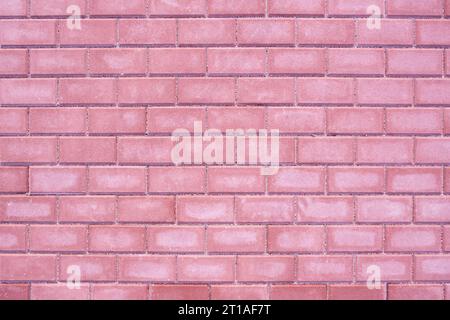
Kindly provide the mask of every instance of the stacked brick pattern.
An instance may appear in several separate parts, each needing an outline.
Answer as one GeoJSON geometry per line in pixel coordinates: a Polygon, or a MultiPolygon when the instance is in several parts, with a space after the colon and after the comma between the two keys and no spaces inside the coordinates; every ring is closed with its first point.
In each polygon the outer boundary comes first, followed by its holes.
{"type": "Polygon", "coordinates": [[[450,298],[450,0],[1,0],[0,11],[0,299],[231,299],[363,299],[450,298]],[[202,121],[205,128],[279,129],[281,134],[281,167],[278,174],[264,177],[256,166],[173,166],[170,156],[172,130],[179,128],[193,129],[193,121],[202,121]],[[82,272],[82,288],[73,291],[66,287],[67,267],[79,264],[82,272]],[[381,266],[382,289],[367,290],[367,267],[371,265],[381,266]],[[72,4],[81,7],[81,30],[68,30],[66,8],[72,4]],[[370,30],[366,24],[369,5],[381,7],[381,30],[370,30]]]}

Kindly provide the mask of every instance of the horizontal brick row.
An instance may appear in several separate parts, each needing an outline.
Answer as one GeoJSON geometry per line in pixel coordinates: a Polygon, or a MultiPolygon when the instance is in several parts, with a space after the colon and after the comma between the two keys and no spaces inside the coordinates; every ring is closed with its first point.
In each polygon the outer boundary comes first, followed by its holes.
{"type": "MultiPolygon", "coordinates": [[[[295,222],[301,224],[316,224],[351,223],[355,221],[362,224],[381,223],[406,223],[431,224],[448,222],[450,215],[448,209],[450,198],[445,196],[375,196],[225,196],[160,196],[62,196],[57,198],[53,196],[4,196],[0,197],[0,222],[21,223],[31,222],[68,224],[73,223],[81,223],[100,224],[117,222],[122,223],[161,223],[170,224],[176,221],[181,224],[229,224],[235,222],[241,224],[291,224],[295,222]]],[[[3,226],[13,240],[12,244],[23,248],[24,226],[20,225],[9,229],[9,225],[3,226]]]]}

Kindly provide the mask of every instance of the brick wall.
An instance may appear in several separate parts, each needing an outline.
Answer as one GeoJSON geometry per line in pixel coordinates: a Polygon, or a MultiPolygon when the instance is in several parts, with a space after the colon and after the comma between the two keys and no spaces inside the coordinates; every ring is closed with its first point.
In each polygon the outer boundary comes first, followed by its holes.
{"type": "Polygon", "coordinates": [[[352,299],[450,299],[450,45],[450,0],[2,0],[0,4],[0,299],[352,299]],[[259,163],[198,163],[175,165],[171,157],[174,146],[172,134],[177,128],[192,134],[196,122],[220,134],[231,128],[280,130],[280,168],[274,175],[262,175],[259,163]],[[380,274],[379,288],[368,288],[373,266],[380,274]],[[79,271],[80,288],[71,289],[67,282],[79,271]]]}

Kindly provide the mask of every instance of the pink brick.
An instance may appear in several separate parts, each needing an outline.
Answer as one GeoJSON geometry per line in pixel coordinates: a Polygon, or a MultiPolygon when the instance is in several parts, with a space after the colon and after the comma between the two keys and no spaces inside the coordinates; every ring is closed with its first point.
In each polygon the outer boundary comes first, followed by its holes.
{"type": "Polygon", "coordinates": [[[94,284],[92,287],[92,299],[95,300],[146,300],[148,295],[148,285],[136,285],[98,284],[94,284]]]}
{"type": "Polygon", "coordinates": [[[0,263],[2,267],[0,271],[0,279],[8,281],[12,280],[15,281],[56,281],[56,256],[52,255],[41,255],[29,254],[25,255],[19,254],[2,254],[0,257],[0,263]]]}
{"type": "Polygon", "coordinates": [[[118,202],[118,220],[121,222],[174,222],[175,220],[175,200],[171,197],[159,197],[155,196],[149,197],[143,197],[135,196],[133,197],[119,197],[118,202]]]}
{"type": "Polygon", "coordinates": [[[327,291],[326,286],[322,285],[273,285],[270,289],[270,296],[272,300],[325,300],[327,295],[327,291]]]}
{"type": "Polygon", "coordinates": [[[416,88],[415,98],[416,104],[425,105],[430,104],[434,105],[449,104],[450,98],[450,81],[443,79],[417,79],[415,88],[416,88]]]}
{"type": "Polygon", "coordinates": [[[415,148],[416,156],[416,163],[428,163],[433,164],[446,163],[450,162],[450,139],[446,138],[418,138],[416,141],[416,150],[415,148]]]}
{"type": "Polygon", "coordinates": [[[63,20],[60,24],[59,36],[61,45],[83,45],[87,46],[102,45],[114,45],[116,42],[116,22],[111,19],[90,19],[81,21],[81,29],[70,29],[66,27],[66,21],[63,20]]]}
{"type": "Polygon", "coordinates": [[[260,193],[265,191],[265,178],[260,173],[260,169],[255,167],[210,167],[208,170],[208,191],[212,193],[260,193]]]}
{"type": "Polygon", "coordinates": [[[328,110],[328,131],[331,133],[347,134],[358,133],[365,134],[378,133],[382,133],[383,131],[384,113],[382,109],[374,108],[332,108],[328,110]]]}
{"type": "Polygon", "coordinates": [[[415,280],[420,281],[448,281],[450,278],[450,256],[446,255],[419,255],[415,257],[415,280]]]}
{"type": "Polygon", "coordinates": [[[145,228],[142,226],[91,226],[89,229],[89,250],[95,252],[140,252],[144,251],[146,246],[145,241],[145,228]]]}
{"type": "Polygon", "coordinates": [[[438,109],[422,108],[398,108],[392,109],[390,108],[386,110],[386,132],[393,134],[437,134],[442,132],[442,110],[438,109]]]}
{"type": "Polygon", "coordinates": [[[27,12],[27,1],[25,0],[5,0],[1,9],[0,10],[0,16],[26,16],[27,12]]]}
{"type": "Polygon", "coordinates": [[[171,155],[172,148],[176,145],[171,139],[167,137],[148,137],[144,138],[138,137],[124,137],[118,139],[118,153],[117,158],[120,163],[136,164],[155,163],[168,163],[172,164],[171,155]]]}
{"type": "Polygon", "coordinates": [[[57,107],[55,108],[31,108],[29,112],[29,129],[31,133],[40,133],[53,134],[60,133],[64,134],[73,133],[73,134],[86,132],[86,109],[82,108],[65,108],[57,107]]]}
{"type": "Polygon", "coordinates": [[[209,300],[209,289],[207,285],[150,285],[150,298],[153,300],[189,300],[187,301],[196,300],[209,300]]]}
{"type": "Polygon", "coordinates": [[[0,23],[0,42],[4,45],[17,45],[21,46],[34,45],[56,45],[56,25],[54,20],[2,20],[0,23]]]}
{"type": "Polygon", "coordinates": [[[328,14],[333,16],[337,16],[341,15],[346,16],[354,15],[359,16],[364,16],[368,14],[367,10],[371,5],[375,5],[381,9],[381,15],[384,11],[384,0],[330,0],[328,3],[328,14]]]}
{"type": "Polygon", "coordinates": [[[65,163],[110,163],[115,162],[116,156],[116,149],[115,145],[116,139],[112,137],[110,138],[96,138],[92,137],[86,138],[82,138],[62,137],[59,142],[60,162],[65,163]]]}
{"type": "Polygon", "coordinates": [[[82,167],[32,167],[30,170],[30,192],[35,193],[81,193],[86,191],[87,179],[86,168],[82,167]]]}
{"type": "Polygon", "coordinates": [[[241,107],[243,108],[229,107],[224,108],[210,108],[208,111],[208,127],[211,128],[217,129],[225,133],[229,130],[249,130],[253,129],[258,130],[265,128],[265,108],[241,107]]]}
{"type": "Polygon", "coordinates": [[[60,197],[59,202],[59,221],[64,222],[100,222],[98,223],[113,222],[115,219],[115,201],[114,197],[89,197],[82,196],[78,197],[60,197]]]}
{"type": "Polygon", "coordinates": [[[409,285],[391,284],[388,288],[388,294],[389,300],[443,300],[443,289],[442,285],[427,284],[425,285],[409,285]]]}
{"type": "Polygon", "coordinates": [[[241,104],[290,104],[294,102],[294,83],[293,79],[284,78],[270,79],[239,78],[238,81],[237,101],[241,104]]]}
{"type": "Polygon", "coordinates": [[[191,16],[204,15],[206,11],[206,5],[205,1],[201,0],[177,0],[173,2],[169,2],[162,0],[150,0],[150,16],[191,16]]]}
{"type": "Polygon", "coordinates": [[[412,163],[414,157],[413,152],[413,140],[409,138],[357,138],[357,151],[356,159],[358,163],[412,163]]]}
{"type": "Polygon", "coordinates": [[[298,103],[303,104],[352,104],[354,101],[354,83],[352,79],[337,78],[321,79],[303,78],[297,80],[297,95],[298,103]]]}
{"type": "Polygon", "coordinates": [[[376,289],[372,290],[368,289],[366,285],[331,285],[329,288],[329,294],[328,296],[330,300],[385,300],[386,298],[385,290],[383,285],[381,289],[376,289]]]}
{"type": "Polygon", "coordinates": [[[288,227],[284,226],[270,226],[268,229],[268,252],[320,252],[324,250],[325,230],[322,226],[292,226],[288,227]]]}
{"type": "Polygon", "coordinates": [[[115,81],[114,79],[97,79],[89,78],[91,79],[78,78],[76,79],[59,79],[59,99],[62,104],[113,104],[116,100],[114,91],[115,81]]]}
{"type": "Polygon", "coordinates": [[[145,108],[90,108],[88,112],[89,122],[89,132],[94,133],[135,134],[139,133],[143,134],[146,130],[145,112],[145,108]]]}
{"type": "Polygon", "coordinates": [[[182,78],[178,80],[178,102],[184,104],[202,104],[206,103],[219,104],[234,103],[235,99],[235,87],[234,80],[230,78],[182,78]]]}
{"type": "Polygon", "coordinates": [[[51,3],[46,0],[31,0],[31,16],[68,16],[72,14],[67,12],[70,5],[74,5],[78,6],[81,12],[80,12],[82,16],[86,14],[87,9],[85,1],[81,0],[62,0],[54,1],[51,3]]]}
{"type": "Polygon", "coordinates": [[[208,252],[219,252],[217,253],[226,252],[237,252],[256,253],[265,251],[266,233],[266,229],[263,227],[228,227],[212,226],[207,228],[207,248],[208,252]]]}
{"type": "Polygon", "coordinates": [[[380,193],[384,191],[384,172],[383,168],[360,167],[354,168],[341,168],[335,167],[328,169],[328,191],[335,193],[356,193],[361,192],[376,193],[380,193]]]}
{"type": "Polygon", "coordinates": [[[355,29],[354,22],[350,20],[336,19],[299,19],[297,22],[297,43],[303,45],[323,45],[327,44],[332,45],[351,45],[354,43],[355,33],[355,29]]]}
{"type": "Polygon", "coordinates": [[[220,285],[215,285],[211,287],[211,299],[214,300],[268,300],[268,295],[266,286],[262,285],[220,285]]]}
{"type": "Polygon", "coordinates": [[[24,251],[27,249],[26,234],[26,226],[18,225],[0,225],[0,250],[5,251],[24,251]]]}
{"type": "Polygon", "coordinates": [[[418,168],[405,167],[401,168],[387,168],[387,192],[396,192],[400,193],[404,192],[417,193],[439,193],[442,188],[442,170],[438,168],[430,168],[422,167],[418,168]]]}
{"type": "Polygon", "coordinates": [[[56,251],[86,251],[87,235],[87,226],[54,226],[50,225],[48,226],[31,226],[29,231],[30,243],[30,251],[49,251],[51,252],[56,251]]]}
{"type": "Polygon", "coordinates": [[[384,64],[385,63],[384,50],[380,49],[369,49],[357,48],[359,49],[351,48],[348,49],[344,48],[338,49],[328,49],[328,71],[330,74],[343,75],[349,74],[356,75],[361,75],[384,74],[385,69],[384,64]],[[364,64],[364,68],[360,67],[364,64]]]}
{"type": "Polygon", "coordinates": [[[44,105],[55,104],[56,100],[56,80],[50,79],[0,79],[0,104],[12,104],[21,105],[25,104],[40,105],[44,105]]]}
{"type": "Polygon", "coordinates": [[[93,49],[89,50],[89,72],[95,74],[144,74],[147,70],[147,54],[145,49],[138,48],[134,49],[121,48],[119,49],[93,49]]]}
{"type": "Polygon", "coordinates": [[[166,49],[149,49],[149,72],[152,74],[204,74],[206,71],[206,49],[192,48],[170,48],[166,49]]]}
{"type": "Polygon", "coordinates": [[[444,133],[450,133],[450,110],[446,110],[448,109],[444,110],[445,114],[444,112],[444,123],[445,121],[444,128],[444,133]]]}
{"type": "Polygon", "coordinates": [[[402,20],[391,19],[382,21],[379,29],[368,29],[366,20],[359,20],[357,23],[357,34],[358,44],[363,45],[412,45],[414,42],[414,26],[412,20],[402,20]]]}
{"type": "Polygon", "coordinates": [[[220,0],[208,0],[208,11],[209,15],[217,15],[221,16],[226,15],[236,15],[240,16],[247,15],[265,15],[265,0],[244,0],[246,1],[238,0],[230,0],[225,2],[220,0]]]}
{"type": "Polygon", "coordinates": [[[24,167],[0,167],[0,192],[7,193],[24,193],[28,192],[28,168],[24,167]]]}
{"type": "Polygon", "coordinates": [[[205,248],[204,238],[205,240],[205,231],[204,227],[195,227],[186,226],[188,227],[172,226],[152,226],[147,228],[147,239],[148,243],[147,247],[149,252],[203,252],[205,248]]]}
{"type": "Polygon", "coordinates": [[[119,43],[125,45],[141,45],[145,44],[162,45],[174,45],[176,42],[176,21],[171,19],[154,19],[148,20],[134,19],[120,19],[118,28],[119,34],[119,43]]]}
{"type": "Polygon", "coordinates": [[[90,4],[90,15],[101,16],[130,15],[137,16],[141,15],[145,15],[146,11],[146,0],[98,0],[90,4]]]}
{"type": "Polygon", "coordinates": [[[385,233],[385,250],[393,252],[415,252],[426,251],[424,252],[440,251],[441,243],[441,228],[438,226],[387,226],[385,233]]]}
{"type": "Polygon", "coordinates": [[[387,2],[387,6],[386,10],[388,15],[401,16],[411,16],[415,15],[424,16],[440,16],[442,13],[442,1],[438,0],[422,0],[414,1],[414,3],[411,3],[407,0],[391,0],[387,2]]]}
{"type": "Polygon", "coordinates": [[[315,197],[298,197],[297,204],[299,210],[298,215],[298,221],[305,223],[339,222],[352,222],[354,213],[352,197],[340,197],[319,196],[315,197]]]}
{"type": "Polygon", "coordinates": [[[130,281],[134,282],[151,281],[163,282],[174,281],[176,277],[176,259],[172,256],[160,256],[152,255],[154,256],[142,255],[134,255],[132,256],[120,256],[118,260],[118,268],[119,272],[118,277],[120,281],[130,281]]]}
{"type": "Polygon", "coordinates": [[[149,192],[158,193],[203,193],[205,190],[206,173],[204,168],[198,167],[151,167],[148,169],[149,179],[149,184],[148,188],[149,192]]]}
{"type": "Polygon", "coordinates": [[[381,226],[330,226],[328,229],[328,251],[333,252],[351,252],[355,251],[362,252],[377,252],[382,250],[383,240],[383,231],[381,226]]]}
{"type": "Polygon", "coordinates": [[[324,74],[326,67],[326,54],[324,49],[302,49],[280,48],[274,48],[268,50],[268,72],[272,74],[324,74]]]}
{"type": "Polygon", "coordinates": [[[450,28],[450,21],[446,20],[431,20],[427,19],[422,21],[417,21],[416,26],[416,45],[432,45],[434,46],[439,45],[450,45],[450,36],[449,32],[450,28]]]}
{"type": "Polygon", "coordinates": [[[296,212],[294,205],[294,201],[293,197],[281,196],[277,197],[269,196],[259,197],[249,196],[247,197],[237,197],[236,204],[237,220],[241,223],[286,223],[293,222],[296,212]]]}
{"type": "Polygon", "coordinates": [[[415,210],[415,218],[417,222],[447,222],[450,218],[450,212],[448,209],[450,205],[450,198],[443,196],[441,197],[416,197],[415,210]]]}
{"type": "Polygon", "coordinates": [[[382,256],[372,255],[370,256],[358,256],[356,260],[356,275],[357,281],[368,281],[371,275],[370,270],[371,266],[375,266],[379,267],[381,279],[382,282],[387,281],[412,281],[412,265],[413,261],[412,256],[404,255],[396,255],[382,256]]]}
{"type": "Polygon", "coordinates": [[[237,23],[237,42],[242,45],[264,45],[268,44],[275,45],[279,45],[288,44],[293,45],[295,42],[295,24],[293,19],[267,19],[263,20],[249,19],[239,19],[237,23]]]}
{"type": "Polygon", "coordinates": [[[70,289],[66,284],[32,284],[31,289],[31,300],[89,300],[89,286],[84,284],[80,286],[80,289],[74,290],[70,289]]]}
{"type": "Polygon", "coordinates": [[[55,74],[85,74],[87,71],[86,62],[86,50],[82,49],[38,49],[30,51],[30,74],[42,74],[46,75],[55,74]]]}
{"type": "Polygon", "coordinates": [[[178,280],[185,282],[230,282],[234,281],[235,267],[235,257],[229,256],[180,256],[178,259],[178,280]]]}
{"type": "Polygon", "coordinates": [[[175,83],[174,79],[153,79],[131,78],[123,78],[118,80],[118,101],[122,104],[137,104],[156,103],[160,104],[173,103],[175,102],[175,83]]]}
{"type": "Polygon", "coordinates": [[[177,217],[178,221],[188,223],[203,222],[220,223],[233,221],[233,214],[234,202],[233,197],[229,196],[181,196],[177,198],[177,217]]]}
{"type": "Polygon", "coordinates": [[[302,282],[339,281],[352,281],[353,275],[353,258],[350,256],[322,256],[307,255],[298,257],[298,264],[297,279],[302,282]]]}
{"type": "Polygon", "coordinates": [[[361,104],[380,104],[384,105],[388,104],[401,105],[413,104],[413,81],[405,79],[358,79],[357,82],[358,102],[361,104]],[[382,91],[383,95],[379,95],[382,91]]]}
{"type": "Polygon", "coordinates": [[[324,108],[268,108],[267,113],[267,121],[269,129],[276,129],[280,131],[280,133],[323,133],[325,130],[325,119],[326,117],[324,108]]]}
{"type": "Polygon", "coordinates": [[[271,282],[290,281],[294,281],[295,276],[294,257],[290,256],[277,256],[274,255],[270,256],[239,256],[237,259],[237,281],[260,282],[271,282]]]}
{"type": "Polygon", "coordinates": [[[0,133],[5,134],[18,134],[27,132],[28,122],[28,117],[27,110],[20,108],[2,108],[0,111],[0,133]]]}
{"type": "Polygon", "coordinates": [[[7,74],[15,75],[22,74],[22,75],[27,73],[26,50],[8,49],[2,49],[0,52],[0,72],[2,75],[7,74]]]}
{"type": "Polygon", "coordinates": [[[387,52],[387,73],[393,75],[440,75],[443,71],[443,51],[434,49],[389,49],[387,52]]]}
{"type": "Polygon", "coordinates": [[[443,242],[443,247],[446,252],[450,251],[450,227],[448,226],[447,225],[444,229],[443,242]]]}
{"type": "Polygon", "coordinates": [[[273,0],[268,2],[268,11],[270,15],[323,15],[325,12],[325,5],[324,0],[308,0],[299,2],[295,0],[273,0]]]}
{"type": "Polygon", "coordinates": [[[377,223],[384,222],[397,223],[404,222],[404,223],[412,221],[413,202],[411,197],[357,197],[356,203],[357,211],[356,218],[358,222],[365,223],[377,223]]]}
{"type": "Polygon", "coordinates": [[[180,19],[178,26],[178,40],[180,44],[189,45],[199,44],[204,45],[210,45],[214,44],[218,45],[223,44],[235,44],[235,21],[228,19],[180,19]]]}
{"type": "Polygon", "coordinates": [[[302,163],[352,163],[354,160],[354,139],[350,138],[335,138],[307,137],[307,138],[298,138],[298,145],[297,162],[302,163]]]}
{"type": "Polygon", "coordinates": [[[38,222],[56,222],[56,199],[53,197],[36,197],[14,196],[2,196],[0,199],[0,221],[5,222],[25,222],[29,221],[38,222]]]}
{"type": "Polygon", "coordinates": [[[29,286],[27,283],[26,285],[22,284],[0,284],[0,299],[5,301],[18,300],[28,300],[29,298],[29,286]]]}
{"type": "Polygon", "coordinates": [[[168,133],[172,134],[176,129],[182,128],[192,132],[194,131],[194,123],[199,122],[206,123],[206,108],[190,107],[184,107],[168,108],[164,107],[160,108],[156,107],[152,107],[147,110],[147,130],[151,133],[168,133]]]}
{"type": "Polygon", "coordinates": [[[311,193],[324,192],[325,173],[322,168],[308,167],[294,168],[296,167],[282,167],[275,176],[269,176],[268,187],[268,191],[272,193],[294,192],[311,193]]]}
{"type": "Polygon", "coordinates": [[[96,193],[144,193],[146,190],[146,170],[142,167],[93,167],[89,169],[89,191],[96,193]]]}
{"type": "Polygon", "coordinates": [[[2,137],[0,140],[0,161],[4,163],[16,163],[33,162],[37,163],[56,162],[56,138],[52,137],[48,138],[42,137],[2,137]]]}
{"type": "Polygon", "coordinates": [[[212,48],[208,50],[208,72],[212,74],[263,74],[265,71],[265,64],[266,54],[264,49],[254,48],[212,48]]]}

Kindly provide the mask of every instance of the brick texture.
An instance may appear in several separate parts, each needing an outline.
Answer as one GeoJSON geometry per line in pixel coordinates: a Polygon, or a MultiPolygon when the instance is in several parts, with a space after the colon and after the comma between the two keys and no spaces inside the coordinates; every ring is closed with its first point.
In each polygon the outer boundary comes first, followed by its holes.
{"type": "Polygon", "coordinates": [[[2,0],[0,6],[0,300],[79,299],[103,300],[116,299],[235,299],[346,299],[441,300],[450,297],[450,0],[121,0],[2,0]],[[255,134],[276,129],[279,136],[279,167],[265,169],[258,160],[264,151],[278,152],[270,142],[266,150],[255,134]],[[366,284],[370,267],[380,267],[381,289],[369,290],[366,284]],[[77,291],[66,286],[73,267],[79,267],[81,284],[77,291]]]}

